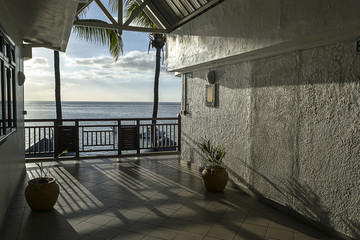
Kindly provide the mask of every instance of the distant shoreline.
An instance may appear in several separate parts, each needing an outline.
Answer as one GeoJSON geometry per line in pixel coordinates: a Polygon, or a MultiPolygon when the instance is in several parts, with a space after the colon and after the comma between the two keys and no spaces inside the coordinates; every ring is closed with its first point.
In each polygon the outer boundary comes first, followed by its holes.
{"type": "MultiPolygon", "coordinates": [[[[62,101],[62,103],[123,103],[140,104],[153,104],[153,102],[149,101],[150,102],[132,101],[96,101],[62,101]]],[[[26,102],[47,103],[55,103],[55,101],[51,101],[37,100],[28,100],[23,102],[27,103],[26,102]]],[[[181,102],[159,102],[159,104],[181,104],[181,102]]]]}
{"type": "MultiPolygon", "coordinates": [[[[147,118],[152,116],[153,108],[153,102],[100,102],[92,101],[94,102],[80,101],[62,101],[62,114],[64,119],[87,118],[147,118]]],[[[51,119],[56,118],[56,105],[54,101],[27,101],[24,103],[24,107],[27,112],[25,119],[51,119]]],[[[181,110],[181,103],[177,102],[160,102],[158,107],[158,117],[175,117],[181,110]]]]}

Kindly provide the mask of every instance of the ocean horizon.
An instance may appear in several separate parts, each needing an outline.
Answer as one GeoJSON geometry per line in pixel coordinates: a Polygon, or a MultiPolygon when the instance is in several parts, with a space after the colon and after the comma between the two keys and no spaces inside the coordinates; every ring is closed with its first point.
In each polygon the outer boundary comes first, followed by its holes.
{"type": "MultiPolygon", "coordinates": [[[[63,119],[110,118],[151,118],[152,114],[153,102],[127,102],[105,101],[62,101],[62,111],[63,119]]],[[[24,119],[55,119],[56,117],[55,101],[25,101],[25,110],[27,113],[24,119]]],[[[158,115],[159,118],[164,117],[176,117],[181,109],[181,102],[159,102],[158,115]]]]}

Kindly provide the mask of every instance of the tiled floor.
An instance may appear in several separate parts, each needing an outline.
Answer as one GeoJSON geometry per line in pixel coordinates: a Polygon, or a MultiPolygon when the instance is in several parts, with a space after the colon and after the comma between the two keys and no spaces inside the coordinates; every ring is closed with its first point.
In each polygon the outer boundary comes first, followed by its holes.
{"type": "MultiPolygon", "coordinates": [[[[236,190],[228,188],[222,193],[212,193],[204,190],[198,170],[192,170],[180,162],[177,156],[167,156],[132,158],[125,159],[107,158],[88,160],[60,162],[51,166],[50,173],[57,178],[60,188],[60,195],[57,203],[52,211],[40,213],[31,211],[27,205],[23,195],[25,183],[9,209],[3,230],[0,234],[0,239],[24,239],[28,240],[57,239],[65,240],[78,239],[172,239],[181,240],[202,239],[206,240],[217,239],[255,240],[260,239],[294,239],[298,240],[319,239],[329,239],[331,238],[314,229],[259,202],[236,190]]],[[[34,164],[27,164],[28,176],[32,177],[36,175],[37,170],[34,164]]]]}

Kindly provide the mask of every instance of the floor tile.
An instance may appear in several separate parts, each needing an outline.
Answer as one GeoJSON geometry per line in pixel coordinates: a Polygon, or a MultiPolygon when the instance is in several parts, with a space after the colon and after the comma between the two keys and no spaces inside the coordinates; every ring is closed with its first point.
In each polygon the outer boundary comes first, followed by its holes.
{"type": "Polygon", "coordinates": [[[235,236],[237,232],[236,230],[228,229],[229,228],[217,227],[212,227],[209,232],[208,232],[206,236],[213,237],[220,239],[224,239],[225,240],[229,239],[233,239],[235,236]]]}
{"type": "Polygon", "coordinates": [[[206,236],[202,239],[205,240],[219,240],[219,238],[212,237],[208,236],[206,236]]]}
{"type": "Polygon", "coordinates": [[[48,231],[47,236],[46,234],[47,238],[45,239],[58,240],[73,240],[81,238],[82,237],[75,232],[59,231],[48,231]]]}
{"type": "Polygon", "coordinates": [[[158,225],[162,222],[163,222],[165,218],[155,214],[151,213],[150,213],[146,215],[142,218],[138,220],[141,222],[147,223],[149,224],[158,226],[156,225],[158,225]]]}
{"type": "Polygon", "coordinates": [[[134,211],[132,210],[125,212],[122,217],[127,220],[130,221],[137,221],[147,215],[146,213],[134,211]]]}
{"type": "Polygon", "coordinates": [[[182,219],[177,219],[170,217],[169,218],[165,218],[163,222],[159,225],[162,226],[178,230],[182,230],[189,222],[190,221],[180,220],[182,219]]]}
{"type": "Polygon", "coordinates": [[[204,235],[193,233],[187,232],[181,231],[183,232],[179,232],[173,239],[178,240],[184,240],[186,239],[191,240],[202,240],[204,237],[204,235]]]}
{"type": "Polygon", "coordinates": [[[311,229],[306,229],[305,231],[301,232],[295,231],[295,233],[294,240],[324,240],[335,239],[328,236],[322,233],[317,230],[311,229]]]}
{"type": "Polygon", "coordinates": [[[151,224],[146,223],[139,221],[140,222],[136,222],[127,228],[128,231],[130,231],[138,233],[145,235],[146,235],[152,231],[157,227],[151,224]]]}
{"type": "Polygon", "coordinates": [[[169,228],[158,226],[160,227],[156,227],[152,232],[151,231],[148,235],[155,237],[157,237],[163,239],[173,239],[175,236],[179,231],[169,228]]]}
{"type": "Polygon", "coordinates": [[[1,237],[2,240],[13,240],[17,239],[18,235],[18,233],[14,233],[10,234],[2,234],[1,237]]]}
{"type": "Polygon", "coordinates": [[[237,234],[237,235],[242,236],[247,235],[252,236],[255,238],[259,238],[263,239],[265,236],[266,232],[268,228],[267,227],[251,224],[244,223],[241,227],[237,234]]]}
{"type": "Polygon", "coordinates": [[[181,220],[189,221],[189,222],[193,220],[197,214],[196,213],[192,213],[185,211],[178,210],[172,214],[171,217],[172,218],[178,219],[181,220]]]}
{"type": "Polygon", "coordinates": [[[144,238],[146,236],[138,233],[128,231],[124,231],[122,232],[118,235],[113,238],[113,240],[140,240],[144,238]]]}
{"type": "Polygon", "coordinates": [[[207,225],[198,223],[192,223],[194,222],[190,223],[186,226],[184,227],[183,231],[187,232],[196,233],[200,234],[205,235],[209,232],[212,227],[212,226],[207,225]]]}
{"type": "Polygon", "coordinates": [[[177,211],[174,209],[170,209],[162,207],[159,207],[155,210],[157,211],[152,212],[162,217],[169,217],[177,211]]]}
{"type": "Polygon", "coordinates": [[[293,240],[294,238],[294,232],[292,231],[285,230],[279,229],[269,228],[266,233],[265,238],[271,238],[281,240],[293,240]]]}
{"type": "Polygon", "coordinates": [[[137,158],[104,158],[76,161],[63,161],[58,164],[54,164],[51,168],[60,185],[60,195],[58,201],[53,210],[42,213],[33,212],[27,205],[24,199],[24,189],[27,184],[25,179],[7,212],[0,234],[0,239],[18,240],[58,240],[84,239],[88,240],[121,239],[145,239],[149,240],[168,239],[182,239],[186,240],[197,239],[211,240],[218,239],[253,240],[263,239],[326,240],[331,238],[317,230],[260,202],[253,199],[241,192],[228,186],[224,192],[218,193],[209,192],[204,189],[198,169],[192,169],[180,162],[178,156],[163,155],[137,158]]]}
{"type": "Polygon", "coordinates": [[[151,236],[146,236],[142,239],[145,240],[158,240],[162,238],[159,238],[151,236]]]}
{"type": "Polygon", "coordinates": [[[249,224],[257,225],[265,227],[268,227],[270,222],[270,220],[262,216],[256,215],[249,215],[245,218],[244,223],[249,224]]]}
{"type": "Polygon", "coordinates": [[[120,217],[122,218],[115,218],[109,222],[104,225],[104,227],[109,227],[122,229],[126,230],[129,226],[133,224],[136,221],[131,221],[127,219],[120,217]]]}
{"type": "Polygon", "coordinates": [[[92,236],[103,239],[111,239],[115,237],[120,234],[123,230],[122,229],[107,227],[100,227],[90,234],[92,236]]]}
{"type": "Polygon", "coordinates": [[[84,221],[86,222],[93,223],[99,225],[104,225],[114,219],[115,217],[105,215],[98,214],[84,221]]]}
{"type": "Polygon", "coordinates": [[[83,222],[82,223],[75,225],[74,228],[77,234],[82,235],[86,235],[91,233],[100,227],[99,225],[91,223],[83,222]]]}

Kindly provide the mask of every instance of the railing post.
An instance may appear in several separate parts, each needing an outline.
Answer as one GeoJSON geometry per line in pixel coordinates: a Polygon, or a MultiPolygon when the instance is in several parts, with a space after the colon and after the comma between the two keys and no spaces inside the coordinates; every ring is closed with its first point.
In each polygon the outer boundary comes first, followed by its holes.
{"type": "Polygon", "coordinates": [[[118,126],[117,135],[118,155],[120,156],[122,155],[121,150],[121,146],[120,142],[121,138],[120,133],[121,135],[121,120],[117,120],[117,128],[118,126]]]}
{"type": "Polygon", "coordinates": [[[180,153],[181,149],[181,114],[179,113],[177,117],[178,117],[178,150],[180,153]]]}
{"type": "Polygon", "coordinates": [[[151,141],[150,139],[150,145],[154,152],[155,150],[156,152],[156,126],[152,121],[151,125],[150,136],[151,141]]]}
{"type": "Polygon", "coordinates": [[[54,158],[56,158],[59,154],[59,149],[58,134],[58,121],[56,120],[52,121],[54,122],[54,136],[53,140],[54,146],[54,158]]]}
{"type": "Polygon", "coordinates": [[[137,155],[140,155],[140,120],[138,119],[136,120],[137,130],[137,135],[136,140],[137,138],[136,142],[137,140],[137,155]]]}
{"type": "Polygon", "coordinates": [[[75,155],[76,159],[79,159],[79,153],[80,149],[79,151],[80,146],[79,133],[80,133],[79,130],[79,121],[77,120],[75,120],[75,126],[77,130],[76,132],[77,132],[76,140],[78,144],[78,147],[77,147],[75,155]]]}

